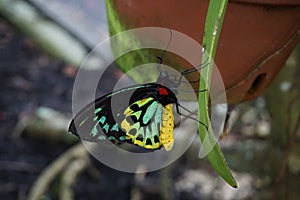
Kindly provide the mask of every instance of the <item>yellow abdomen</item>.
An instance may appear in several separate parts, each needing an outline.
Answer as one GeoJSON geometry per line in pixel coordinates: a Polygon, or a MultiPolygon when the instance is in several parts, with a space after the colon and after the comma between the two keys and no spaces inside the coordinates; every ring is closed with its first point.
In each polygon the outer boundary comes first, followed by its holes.
{"type": "Polygon", "coordinates": [[[173,105],[171,104],[169,104],[164,107],[163,106],[162,120],[160,130],[160,141],[166,150],[166,151],[170,151],[172,149],[174,141],[173,131],[174,127],[174,119],[172,107],[173,105]]]}

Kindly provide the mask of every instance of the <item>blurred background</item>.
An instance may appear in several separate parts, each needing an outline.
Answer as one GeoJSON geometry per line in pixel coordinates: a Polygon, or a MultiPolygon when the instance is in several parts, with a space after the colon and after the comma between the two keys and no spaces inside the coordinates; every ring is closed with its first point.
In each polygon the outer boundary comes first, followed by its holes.
{"type": "MultiPolygon", "coordinates": [[[[217,175],[207,160],[198,158],[199,140],[194,143],[182,157],[171,165],[161,170],[144,174],[132,174],[117,171],[106,166],[91,157],[78,142],[77,138],[67,133],[68,126],[72,116],[72,89],[77,71],[83,59],[100,41],[109,36],[104,0],[56,0],[48,1],[36,0],[18,1],[0,0],[0,186],[0,199],[9,199],[136,199],[248,199],[300,199],[300,169],[300,66],[300,45],[296,47],[277,77],[261,96],[251,101],[235,104],[230,119],[230,128],[219,143],[239,186],[238,189],[231,188],[217,175]]],[[[105,72],[99,95],[103,95],[111,91],[114,83],[122,76],[122,71],[113,63],[105,72]]],[[[95,68],[101,61],[101,51],[87,71],[100,70],[95,68]]]]}

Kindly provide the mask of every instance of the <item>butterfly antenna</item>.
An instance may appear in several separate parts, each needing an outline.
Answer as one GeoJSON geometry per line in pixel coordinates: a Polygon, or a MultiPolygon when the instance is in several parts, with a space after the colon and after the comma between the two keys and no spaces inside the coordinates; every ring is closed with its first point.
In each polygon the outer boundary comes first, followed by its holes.
{"type": "Polygon", "coordinates": [[[183,76],[190,73],[200,70],[206,67],[210,64],[208,61],[208,57],[205,62],[202,64],[202,63],[199,65],[195,67],[193,67],[182,72],[181,75],[183,75],[183,76]]]}
{"type": "MultiPolygon", "coordinates": [[[[210,64],[209,59],[208,57],[204,62],[200,64],[195,67],[190,68],[182,72],[181,73],[180,77],[178,81],[178,85],[179,84],[183,82],[182,80],[182,77],[186,75],[200,70],[206,67],[210,64]]],[[[200,78],[197,80],[185,82],[186,83],[192,83],[199,82],[200,80],[200,78]]],[[[204,49],[203,47],[202,54],[205,53],[205,48],[204,49]]]]}
{"type": "Polygon", "coordinates": [[[208,133],[208,126],[204,123],[188,115],[184,114],[180,112],[178,107],[182,108],[182,109],[191,114],[196,114],[194,113],[188,109],[178,103],[177,106],[177,113],[180,115],[193,120],[199,123],[205,127],[208,133]]]}
{"type": "Polygon", "coordinates": [[[161,64],[163,63],[163,59],[166,53],[167,49],[168,49],[172,39],[172,34],[173,34],[171,30],[172,29],[169,29],[170,33],[170,37],[166,47],[163,52],[160,58],[160,56],[157,56],[158,60],[159,58],[159,63],[157,68],[158,68],[159,71],[161,71],[161,64]]]}
{"type": "Polygon", "coordinates": [[[172,90],[181,91],[182,92],[189,93],[202,92],[206,92],[207,90],[208,89],[198,90],[188,90],[177,88],[169,88],[172,90]]]}

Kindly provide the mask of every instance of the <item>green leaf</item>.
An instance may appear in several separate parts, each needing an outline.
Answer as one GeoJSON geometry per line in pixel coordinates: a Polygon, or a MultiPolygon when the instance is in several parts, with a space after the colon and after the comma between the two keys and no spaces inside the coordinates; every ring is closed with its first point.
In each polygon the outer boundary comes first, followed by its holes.
{"type": "MultiPolygon", "coordinates": [[[[201,70],[201,77],[199,89],[201,91],[210,88],[211,76],[212,76],[213,62],[215,55],[220,34],[228,0],[211,0],[209,4],[208,12],[206,18],[205,28],[204,32],[203,45],[205,52],[202,56],[202,61],[204,65],[207,61],[210,64],[206,67],[201,70]]],[[[208,133],[206,127],[200,124],[199,127],[199,133],[203,148],[210,162],[219,175],[229,184],[233,187],[237,188],[237,184],[218,145],[214,136],[209,117],[208,108],[209,95],[208,92],[199,92],[199,120],[208,126],[208,133]]]]}

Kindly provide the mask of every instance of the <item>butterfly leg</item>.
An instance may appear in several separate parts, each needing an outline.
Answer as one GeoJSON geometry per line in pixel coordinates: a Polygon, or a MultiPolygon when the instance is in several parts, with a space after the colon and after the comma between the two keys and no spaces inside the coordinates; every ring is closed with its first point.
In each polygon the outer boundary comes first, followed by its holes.
{"type": "Polygon", "coordinates": [[[191,114],[192,114],[194,113],[178,103],[176,105],[176,110],[178,114],[185,117],[193,120],[204,126],[208,132],[208,126],[202,122],[194,118],[189,116],[190,115],[186,115],[180,112],[179,107],[180,107],[186,111],[191,114]]]}

